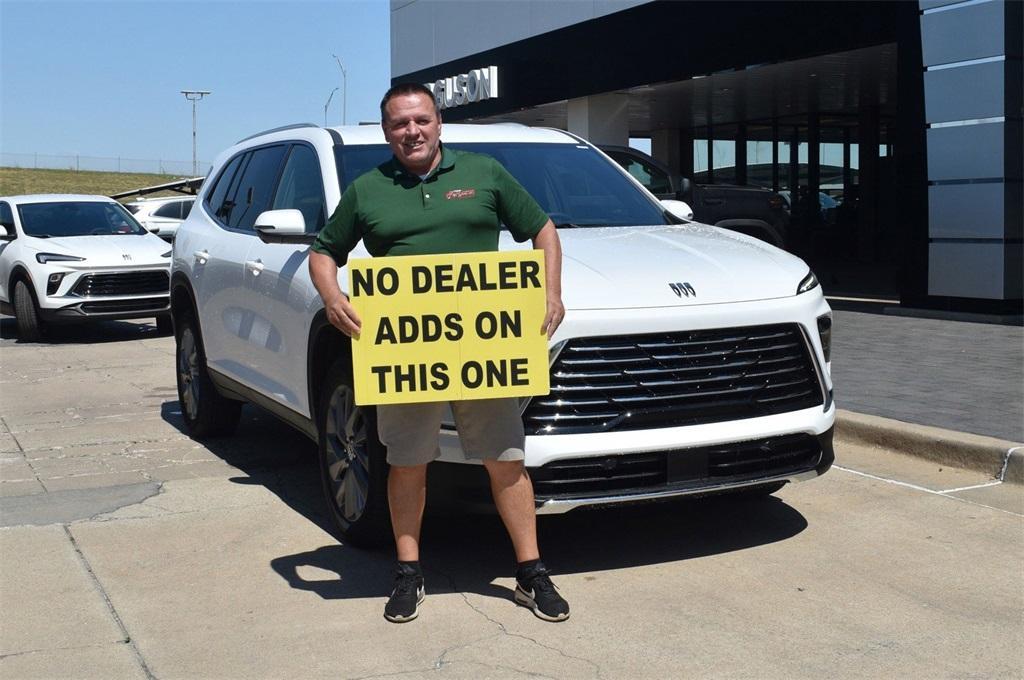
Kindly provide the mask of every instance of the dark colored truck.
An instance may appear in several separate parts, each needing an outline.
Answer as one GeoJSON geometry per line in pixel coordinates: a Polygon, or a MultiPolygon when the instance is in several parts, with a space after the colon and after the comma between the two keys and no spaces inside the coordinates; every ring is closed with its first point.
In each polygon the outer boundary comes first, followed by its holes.
{"type": "Polygon", "coordinates": [[[789,245],[788,232],[789,219],[783,198],[777,193],[759,186],[723,184],[697,184],[672,172],[658,161],[643,152],[629,147],[601,146],[601,150],[625,169],[658,198],[685,201],[693,211],[695,221],[728,229],[752,236],[784,249],[789,245]]]}

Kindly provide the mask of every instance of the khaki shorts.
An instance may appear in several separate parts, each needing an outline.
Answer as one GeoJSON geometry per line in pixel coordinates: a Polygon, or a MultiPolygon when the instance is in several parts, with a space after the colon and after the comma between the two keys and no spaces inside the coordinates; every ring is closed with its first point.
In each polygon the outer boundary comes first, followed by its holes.
{"type": "MultiPolygon", "coordinates": [[[[468,400],[450,402],[465,459],[479,459],[509,461],[524,460],[525,435],[519,407],[519,400],[515,398],[468,400]]],[[[377,423],[379,438],[387,448],[387,460],[390,465],[413,466],[427,463],[439,457],[439,436],[445,401],[413,404],[381,405],[377,406],[377,423]]]]}

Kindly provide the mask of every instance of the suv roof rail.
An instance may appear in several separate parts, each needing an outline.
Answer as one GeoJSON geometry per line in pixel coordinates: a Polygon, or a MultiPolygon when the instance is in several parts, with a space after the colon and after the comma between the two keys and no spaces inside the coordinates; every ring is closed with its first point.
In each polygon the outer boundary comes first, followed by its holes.
{"type": "Polygon", "coordinates": [[[235,143],[241,143],[260,136],[281,131],[304,128],[316,128],[321,126],[311,123],[301,123],[297,124],[294,124],[277,127],[259,132],[242,139],[235,143]]]}

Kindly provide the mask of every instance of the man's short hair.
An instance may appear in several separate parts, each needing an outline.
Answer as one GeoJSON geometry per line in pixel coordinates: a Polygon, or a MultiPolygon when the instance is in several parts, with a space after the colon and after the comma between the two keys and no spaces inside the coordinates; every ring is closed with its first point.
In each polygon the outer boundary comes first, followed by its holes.
{"type": "Polygon", "coordinates": [[[387,90],[380,103],[380,110],[382,123],[386,121],[387,116],[386,111],[386,105],[392,98],[405,95],[420,94],[426,95],[434,105],[435,114],[440,115],[440,114],[434,94],[424,85],[420,83],[410,82],[395,84],[387,90]]]}

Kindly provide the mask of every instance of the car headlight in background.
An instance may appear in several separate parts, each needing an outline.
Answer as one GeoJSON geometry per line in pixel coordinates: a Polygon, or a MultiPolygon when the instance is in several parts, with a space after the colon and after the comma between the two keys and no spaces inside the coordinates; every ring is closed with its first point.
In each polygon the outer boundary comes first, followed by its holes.
{"type": "Polygon", "coordinates": [[[42,264],[46,264],[50,262],[61,262],[84,261],[86,258],[71,255],[52,253],[37,253],[36,256],[37,261],[42,264]]]}
{"type": "Polygon", "coordinates": [[[800,283],[795,294],[801,294],[811,290],[819,286],[819,282],[812,270],[808,272],[808,273],[800,283]]]}
{"type": "Polygon", "coordinates": [[[831,342],[832,320],[831,314],[826,314],[817,318],[817,326],[824,356],[826,363],[830,362],[831,354],[831,342]]]}

